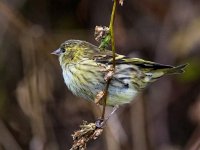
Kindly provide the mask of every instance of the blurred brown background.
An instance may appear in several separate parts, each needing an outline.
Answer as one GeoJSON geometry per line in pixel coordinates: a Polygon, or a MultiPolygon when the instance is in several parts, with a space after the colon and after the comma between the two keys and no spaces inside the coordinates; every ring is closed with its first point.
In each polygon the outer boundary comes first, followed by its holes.
{"type": "MultiPolygon", "coordinates": [[[[69,149],[72,143],[71,133],[77,129],[82,120],[93,121],[98,117],[100,112],[98,107],[94,104],[82,100],[72,95],[64,84],[61,72],[57,58],[49,54],[60,45],[63,41],[70,39],[78,39],[85,40],[98,45],[94,40],[94,27],[97,25],[108,25],[110,17],[112,5],[112,0],[1,0],[0,3],[0,150],[62,150],[69,149]]],[[[133,57],[139,57],[153,61],[173,65],[185,63],[189,63],[185,73],[181,75],[176,75],[163,78],[151,85],[141,94],[136,99],[138,100],[130,104],[122,106],[117,112],[109,121],[106,129],[101,137],[95,141],[89,143],[88,148],[90,150],[94,149],[117,150],[180,150],[184,149],[194,150],[198,150],[200,145],[200,53],[200,1],[196,0],[125,0],[123,7],[118,6],[117,10],[115,26],[115,33],[117,52],[126,55],[133,57]]]]}

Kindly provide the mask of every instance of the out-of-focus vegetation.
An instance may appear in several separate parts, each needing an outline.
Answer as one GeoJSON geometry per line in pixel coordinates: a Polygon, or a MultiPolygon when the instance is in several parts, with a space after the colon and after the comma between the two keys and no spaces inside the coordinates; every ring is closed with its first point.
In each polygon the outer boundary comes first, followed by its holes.
{"type": "MultiPolygon", "coordinates": [[[[23,149],[38,150],[48,149],[49,150],[60,150],[69,149],[72,143],[71,133],[77,129],[82,120],[93,121],[98,117],[100,112],[98,107],[94,104],[80,99],[72,95],[64,84],[58,62],[56,58],[49,54],[55,49],[64,41],[68,39],[79,39],[88,41],[97,45],[93,37],[95,25],[108,25],[109,23],[112,6],[111,0],[19,0],[1,0],[0,3],[0,150],[19,150],[23,149]]],[[[165,150],[198,149],[200,138],[200,46],[200,2],[196,0],[165,0],[161,1],[147,0],[138,1],[132,0],[125,0],[123,7],[118,6],[115,23],[115,33],[117,52],[123,54],[133,57],[139,57],[150,60],[172,65],[185,63],[189,63],[185,73],[181,75],[175,75],[161,79],[147,88],[143,93],[139,95],[133,103],[121,107],[116,114],[109,121],[103,136],[97,140],[89,144],[88,149],[96,149],[119,150],[123,149],[132,150],[165,150]]]]}

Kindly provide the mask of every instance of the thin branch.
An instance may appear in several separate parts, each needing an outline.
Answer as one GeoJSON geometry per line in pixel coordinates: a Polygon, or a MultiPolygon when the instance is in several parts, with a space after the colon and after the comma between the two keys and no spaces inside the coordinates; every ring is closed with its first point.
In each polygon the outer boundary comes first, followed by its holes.
{"type": "Polygon", "coordinates": [[[116,107],[110,115],[105,119],[105,110],[108,93],[108,91],[109,85],[112,79],[113,75],[115,71],[115,50],[114,31],[114,21],[116,9],[116,6],[117,0],[114,0],[111,17],[110,22],[109,29],[108,31],[106,27],[101,27],[97,26],[95,29],[95,35],[97,35],[96,39],[99,40],[101,40],[100,46],[99,47],[104,49],[106,47],[111,43],[113,55],[113,63],[112,67],[108,67],[107,70],[108,71],[104,78],[104,79],[106,82],[106,86],[103,92],[102,91],[98,93],[95,99],[95,100],[98,103],[102,102],[103,106],[103,109],[102,114],[100,120],[97,120],[96,123],[91,123],[83,122],[83,125],[80,126],[81,129],[77,131],[76,130],[72,136],[74,142],[72,148],[69,150],[76,150],[81,149],[85,150],[87,146],[87,142],[92,139],[95,139],[99,137],[103,131],[104,124],[106,123],[106,122],[110,117],[117,109],[119,107],[116,107]]]}
{"type": "Polygon", "coordinates": [[[104,120],[105,116],[106,100],[107,102],[108,91],[109,85],[112,79],[113,73],[115,70],[115,64],[116,66],[115,59],[115,48],[114,33],[114,21],[115,17],[116,7],[117,0],[114,0],[112,11],[110,22],[109,28],[110,32],[111,39],[111,43],[113,55],[113,69],[110,71],[112,71],[111,75],[107,78],[107,81],[104,93],[103,100],[103,109],[101,119],[104,120]]]}
{"type": "Polygon", "coordinates": [[[115,48],[114,33],[114,21],[116,9],[116,5],[117,1],[115,0],[114,1],[112,11],[110,22],[109,28],[110,30],[111,39],[111,43],[113,55],[113,67],[115,70],[115,48]]]}

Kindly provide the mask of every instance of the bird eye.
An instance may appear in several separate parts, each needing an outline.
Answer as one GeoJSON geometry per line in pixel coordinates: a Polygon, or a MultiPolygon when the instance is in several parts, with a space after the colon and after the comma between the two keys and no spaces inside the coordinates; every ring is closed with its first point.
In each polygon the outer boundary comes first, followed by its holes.
{"type": "Polygon", "coordinates": [[[60,48],[60,50],[63,54],[65,52],[65,48],[60,48]]]}

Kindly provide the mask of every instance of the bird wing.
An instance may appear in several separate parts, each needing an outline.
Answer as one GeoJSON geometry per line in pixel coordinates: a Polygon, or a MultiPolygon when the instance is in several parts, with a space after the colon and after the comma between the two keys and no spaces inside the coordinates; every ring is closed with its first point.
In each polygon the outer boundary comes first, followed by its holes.
{"type": "MultiPolygon", "coordinates": [[[[116,54],[115,61],[116,66],[119,65],[123,64],[131,66],[128,68],[132,70],[135,72],[138,72],[136,73],[140,75],[137,76],[137,82],[138,80],[146,82],[152,82],[166,74],[172,74],[181,73],[185,71],[183,70],[187,64],[185,64],[177,66],[166,65],[150,61],[148,61],[138,58],[130,58],[123,55],[116,54]],[[147,80],[146,79],[150,78],[147,80]],[[144,81],[145,79],[146,81],[144,81]],[[145,78],[146,77],[148,78],[145,78]]],[[[106,53],[104,52],[101,54],[97,54],[97,55],[93,57],[96,62],[107,65],[111,65],[113,62],[112,52],[110,51],[106,51],[106,53]]]]}

